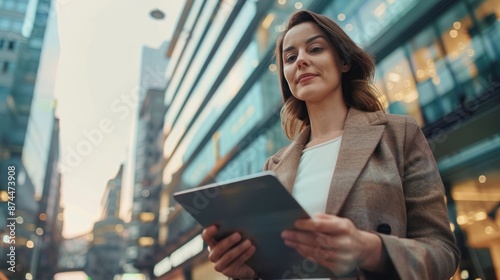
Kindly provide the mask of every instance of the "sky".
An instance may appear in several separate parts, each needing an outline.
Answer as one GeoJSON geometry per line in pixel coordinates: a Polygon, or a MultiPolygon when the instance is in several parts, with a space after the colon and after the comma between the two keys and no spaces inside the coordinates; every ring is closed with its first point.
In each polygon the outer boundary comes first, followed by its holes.
{"type": "MultiPolygon", "coordinates": [[[[126,1],[118,0],[55,0],[60,53],[55,82],[55,97],[57,101],[56,115],[60,120],[60,165],[62,173],[62,193],[61,204],[64,208],[64,220],[63,237],[70,238],[90,232],[94,223],[100,218],[101,202],[108,180],[115,177],[121,163],[125,162],[131,149],[129,145],[135,110],[137,103],[133,101],[139,87],[141,54],[143,46],[158,48],[165,40],[169,40],[185,1],[139,0],[126,1]],[[165,12],[166,18],[162,20],[153,19],[148,13],[157,8],[165,12]],[[131,110],[117,111],[117,105],[131,110]]],[[[131,206],[131,194],[130,173],[126,168],[125,189],[121,214],[127,213],[131,206]]]]}

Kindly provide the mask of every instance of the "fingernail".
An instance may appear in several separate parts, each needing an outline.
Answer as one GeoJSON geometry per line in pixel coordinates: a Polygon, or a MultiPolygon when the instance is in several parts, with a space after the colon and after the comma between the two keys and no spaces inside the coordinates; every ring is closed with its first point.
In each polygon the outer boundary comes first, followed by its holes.
{"type": "Polygon", "coordinates": [[[241,237],[239,233],[234,233],[232,237],[233,240],[236,241],[240,240],[241,238],[241,237]]]}

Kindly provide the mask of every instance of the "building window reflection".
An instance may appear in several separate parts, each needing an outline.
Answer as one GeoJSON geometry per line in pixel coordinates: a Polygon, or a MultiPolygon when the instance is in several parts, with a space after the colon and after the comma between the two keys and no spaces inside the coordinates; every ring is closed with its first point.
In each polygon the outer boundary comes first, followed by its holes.
{"type": "Polygon", "coordinates": [[[390,112],[397,114],[409,114],[421,125],[423,124],[423,120],[419,104],[419,97],[411,69],[402,47],[400,47],[377,65],[377,71],[381,72],[377,75],[382,78],[375,84],[381,92],[385,93],[389,106],[388,108],[390,112]]]}
{"type": "MultiPolygon", "coordinates": [[[[457,215],[456,222],[467,235],[467,243],[470,248],[470,254],[473,254],[477,262],[475,269],[479,271],[475,273],[486,277],[482,279],[494,279],[495,275],[495,268],[494,264],[500,263],[500,191],[497,187],[500,179],[500,174],[497,170],[492,172],[481,173],[453,185],[451,194],[456,204],[457,215]]],[[[462,263],[465,265],[469,263],[462,263]]]]}
{"type": "MultiPolygon", "coordinates": [[[[465,5],[459,4],[453,7],[440,17],[437,21],[437,27],[441,35],[441,39],[443,43],[443,47],[446,53],[446,58],[450,65],[450,67],[462,89],[457,99],[463,102],[466,98],[474,98],[475,94],[481,92],[485,89],[486,82],[481,79],[487,79],[488,71],[488,64],[490,60],[487,55],[484,48],[484,44],[478,32],[478,27],[473,23],[472,18],[468,14],[465,5]]],[[[459,104],[457,100],[453,105],[459,104]]]]}
{"type": "Polygon", "coordinates": [[[500,59],[500,25],[497,18],[500,13],[500,0],[482,1],[468,0],[474,6],[471,11],[464,3],[459,3],[452,6],[435,21],[431,23],[404,44],[382,60],[377,66],[378,75],[377,88],[386,95],[389,112],[399,114],[410,114],[422,125],[432,123],[455,111],[466,103],[484,93],[493,80],[498,78],[500,59]],[[419,103],[412,103],[417,96],[419,103]],[[470,15],[474,10],[477,18],[470,15]]]}
{"type": "MultiPolygon", "coordinates": [[[[494,69],[499,69],[500,61],[500,0],[468,0],[475,8],[475,16],[477,17],[479,24],[482,28],[483,37],[486,45],[486,50],[495,61],[496,61],[494,69]]],[[[498,70],[496,70],[496,75],[499,76],[498,70]]]]}
{"type": "Polygon", "coordinates": [[[411,61],[419,95],[419,102],[423,112],[426,123],[431,123],[442,117],[446,113],[452,110],[453,105],[457,103],[457,100],[451,101],[450,96],[454,96],[453,92],[455,85],[454,79],[447,65],[445,58],[444,50],[440,47],[433,28],[429,26],[409,41],[408,45],[411,55],[411,61]]]}
{"type": "Polygon", "coordinates": [[[408,13],[409,10],[416,5],[417,0],[370,0],[368,1],[356,0],[350,1],[335,1],[325,10],[324,14],[328,15],[338,23],[355,42],[363,47],[367,46],[391,27],[393,23],[399,20],[408,13]]]}

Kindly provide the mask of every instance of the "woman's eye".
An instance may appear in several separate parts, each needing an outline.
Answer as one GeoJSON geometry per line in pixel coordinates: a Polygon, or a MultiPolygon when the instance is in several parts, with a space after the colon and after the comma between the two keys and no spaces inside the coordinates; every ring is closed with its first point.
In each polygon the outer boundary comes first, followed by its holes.
{"type": "Polygon", "coordinates": [[[321,52],[323,49],[320,47],[314,47],[312,48],[311,48],[310,52],[313,53],[321,52]]]}
{"type": "Polygon", "coordinates": [[[291,62],[295,60],[296,56],[294,55],[289,55],[285,57],[285,62],[291,62]]]}

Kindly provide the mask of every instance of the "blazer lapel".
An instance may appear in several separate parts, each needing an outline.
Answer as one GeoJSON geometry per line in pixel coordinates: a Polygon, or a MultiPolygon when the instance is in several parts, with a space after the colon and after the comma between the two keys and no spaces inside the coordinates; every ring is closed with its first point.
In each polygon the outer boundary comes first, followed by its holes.
{"type": "Polygon", "coordinates": [[[310,133],[310,128],[308,125],[297,137],[286,149],[282,155],[278,159],[273,159],[277,164],[273,169],[282,183],[289,192],[292,193],[293,187],[295,180],[301,157],[303,148],[307,143],[309,139],[310,133]]]}
{"type": "Polygon", "coordinates": [[[335,170],[330,187],[329,195],[327,200],[326,213],[337,215],[341,209],[350,191],[375,148],[379,142],[384,130],[386,121],[385,114],[381,112],[377,112],[369,113],[350,108],[346,119],[342,141],[335,170]]]}

